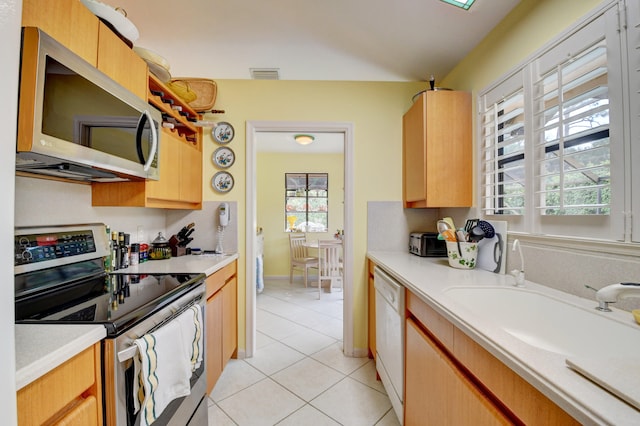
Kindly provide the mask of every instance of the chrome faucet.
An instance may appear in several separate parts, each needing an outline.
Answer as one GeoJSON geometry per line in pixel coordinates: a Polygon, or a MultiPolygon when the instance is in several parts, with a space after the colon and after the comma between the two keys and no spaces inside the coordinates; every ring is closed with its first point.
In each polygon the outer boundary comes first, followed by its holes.
{"type": "Polygon", "coordinates": [[[512,252],[514,252],[518,249],[520,257],[520,269],[515,269],[510,271],[510,275],[514,276],[515,280],[515,285],[519,287],[523,287],[525,282],[524,263],[524,259],[519,241],[518,239],[515,239],[512,244],[512,252]]]}
{"type": "Polygon", "coordinates": [[[612,312],[608,305],[610,303],[615,303],[621,299],[633,297],[640,297],[640,283],[624,282],[614,284],[609,285],[597,290],[589,286],[586,287],[596,291],[595,299],[599,302],[599,306],[595,309],[605,312],[612,312]]]}

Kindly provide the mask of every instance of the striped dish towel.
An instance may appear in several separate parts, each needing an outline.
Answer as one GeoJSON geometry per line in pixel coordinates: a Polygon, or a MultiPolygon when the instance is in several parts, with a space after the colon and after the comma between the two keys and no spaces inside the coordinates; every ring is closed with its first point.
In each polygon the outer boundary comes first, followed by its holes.
{"type": "Polygon", "coordinates": [[[162,327],[135,340],[134,344],[138,346],[138,353],[134,359],[135,376],[138,380],[134,380],[135,410],[139,412],[140,426],[150,425],[158,418],[169,403],[173,400],[190,394],[190,378],[193,372],[202,361],[203,332],[201,307],[193,306],[162,327]],[[183,342],[177,346],[176,342],[183,342]]]}

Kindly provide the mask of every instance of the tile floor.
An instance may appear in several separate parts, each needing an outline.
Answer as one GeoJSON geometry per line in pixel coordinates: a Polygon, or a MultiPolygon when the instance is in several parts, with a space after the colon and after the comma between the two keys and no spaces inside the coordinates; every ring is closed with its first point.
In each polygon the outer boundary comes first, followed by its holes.
{"type": "Polygon", "coordinates": [[[349,358],[342,355],[342,291],[323,292],[321,300],[317,299],[317,288],[306,288],[297,276],[292,286],[287,279],[265,279],[265,289],[257,298],[257,349],[254,357],[243,360],[230,360],[209,398],[209,425],[330,425],[395,426],[399,424],[381,382],[376,380],[374,361],[367,358],[349,358]]]}

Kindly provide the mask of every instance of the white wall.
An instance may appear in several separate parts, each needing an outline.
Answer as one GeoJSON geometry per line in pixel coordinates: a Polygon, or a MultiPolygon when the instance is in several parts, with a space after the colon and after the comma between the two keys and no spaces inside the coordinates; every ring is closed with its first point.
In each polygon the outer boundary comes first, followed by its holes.
{"type": "Polygon", "coordinates": [[[160,209],[110,207],[91,207],[91,187],[87,185],[61,182],[35,178],[16,177],[15,186],[16,191],[15,204],[15,227],[29,226],[95,223],[104,223],[110,226],[113,231],[121,231],[131,234],[131,242],[151,241],[159,231],[165,232],[166,224],[165,211],[160,209]],[[138,227],[142,227],[142,241],[137,238],[138,227]]]}
{"type": "Polygon", "coordinates": [[[4,285],[0,286],[0,334],[2,341],[0,349],[0,409],[3,424],[12,425],[17,423],[15,376],[14,298],[13,278],[14,190],[14,178],[17,104],[19,61],[20,37],[21,1],[4,0],[0,5],[0,38],[3,42],[0,46],[0,55],[3,59],[0,63],[0,91],[3,100],[2,113],[0,117],[0,185],[5,206],[2,213],[0,223],[0,233],[2,240],[0,247],[0,280],[4,285]]]}

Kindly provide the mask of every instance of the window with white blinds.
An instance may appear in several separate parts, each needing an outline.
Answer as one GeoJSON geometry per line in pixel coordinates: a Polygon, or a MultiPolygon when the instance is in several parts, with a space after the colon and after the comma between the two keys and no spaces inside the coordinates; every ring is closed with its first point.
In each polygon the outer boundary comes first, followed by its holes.
{"type": "Polygon", "coordinates": [[[482,147],[481,151],[483,178],[482,203],[485,214],[490,215],[523,215],[525,205],[525,140],[524,99],[524,92],[521,86],[518,90],[491,103],[489,96],[484,99],[484,110],[482,114],[482,147]]]}
{"type": "Polygon", "coordinates": [[[537,206],[541,215],[608,215],[610,211],[610,200],[611,188],[609,126],[609,101],[606,42],[602,40],[563,62],[534,82],[534,119],[536,178],[539,187],[536,193],[537,206]]]}
{"type": "Polygon", "coordinates": [[[511,72],[478,95],[478,154],[480,175],[479,202],[483,215],[508,222],[509,229],[523,233],[638,242],[639,219],[632,213],[640,203],[631,188],[640,185],[640,162],[639,135],[640,97],[636,77],[640,62],[640,50],[636,50],[640,24],[629,26],[624,23],[640,22],[640,6],[619,0],[611,2],[549,44],[511,72]]]}

